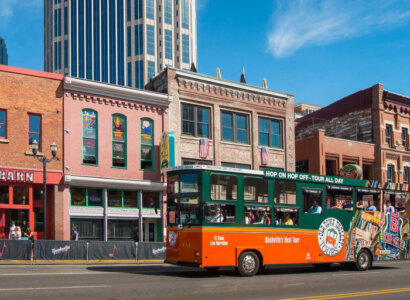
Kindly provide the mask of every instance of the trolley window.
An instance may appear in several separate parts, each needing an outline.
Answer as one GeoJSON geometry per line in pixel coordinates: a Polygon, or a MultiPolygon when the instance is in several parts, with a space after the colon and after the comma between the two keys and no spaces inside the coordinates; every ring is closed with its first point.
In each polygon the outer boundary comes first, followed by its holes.
{"type": "Polygon", "coordinates": [[[235,214],[235,207],[234,205],[224,204],[209,204],[205,205],[205,221],[208,223],[235,223],[236,219],[235,214]]]}
{"type": "Polygon", "coordinates": [[[294,181],[280,180],[275,180],[274,185],[274,201],[275,203],[288,204],[296,204],[296,182],[294,181]]]}
{"type": "Polygon", "coordinates": [[[210,192],[212,200],[229,200],[227,201],[237,200],[237,177],[231,175],[211,174],[211,183],[210,192]]]}
{"type": "Polygon", "coordinates": [[[244,199],[245,201],[249,201],[261,203],[267,203],[268,201],[268,181],[267,179],[251,177],[245,177],[244,180],[244,199]]]}
{"type": "Polygon", "coordinates": [[[349,211],[353,211],[354,206],[353,205],[353,188],[351,187],[339,186],[327,186],[327,190],[326,207],[328,209],[336,209],[349,211]]]}
{"type": "Polygon", "coordinates": [[[323,199],[322,194],[323,196],[323,190],[319,189],[315,189],[305,188],[302,190],[303,198],[303,209],[304,213],[311,214],[321,214],[323,205],[322,201],[323,199]]]}
{"type": "Polygon", "coordinates": [[[245,224],[261,224],[270,225],[271,223],[272,218],[271,211],[271,207],[265,206],[245,206],[244,209],[245,220],[245,224]]]}
{"type": "Polygon", "coordinates": [[[291,226],[295,225],[299,225],[299,208],[285,207],[275,207],[274,210],[274,219],[275,225],[291,226]]]}

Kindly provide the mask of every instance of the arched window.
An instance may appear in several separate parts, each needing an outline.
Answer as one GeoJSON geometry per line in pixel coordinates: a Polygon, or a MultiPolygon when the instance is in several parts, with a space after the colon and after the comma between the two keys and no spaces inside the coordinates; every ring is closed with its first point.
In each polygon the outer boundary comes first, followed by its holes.
{"type": "Polygon", "coordinates": [[[152,120],[144,117],[141,121],[141,170],[149,170],[153,171],[155,169],[154,166],[154,124],[152,120]]]}
{"type": "Polygon", "coordinates": [[[82,112],[82,164],[97,165],[98,163],[98,115],[96,111],[89,109],[83,109],[82,112]]]}
{"type": "Polygon", "coordinates": [[[115,167],[126,168],[126,153],[127,145],[126,122],[126,116],[119,114],[113,114],[112,117],[112,166],[115,167]]]}

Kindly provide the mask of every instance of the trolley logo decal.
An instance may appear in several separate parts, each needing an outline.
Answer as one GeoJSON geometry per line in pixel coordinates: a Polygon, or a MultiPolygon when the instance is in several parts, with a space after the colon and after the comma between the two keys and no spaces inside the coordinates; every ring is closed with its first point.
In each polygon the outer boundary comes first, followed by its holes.
{"type": "Polygon", "coordinates": [[[318,240],[320,249],[328,256],[335,256],[340,253],[343,247],[344,243],[344,230],[342,224],[337,219],[333,218],[326,218],[321,224],[319,228],[318,235],[318,240]]]}
{"type": "Polygon", "coordinates": [[[169,232],[168,241],[171,246],[175,246],[176,245],[177,237],[176,233],[173,231],[171,231],[169,232]]]}

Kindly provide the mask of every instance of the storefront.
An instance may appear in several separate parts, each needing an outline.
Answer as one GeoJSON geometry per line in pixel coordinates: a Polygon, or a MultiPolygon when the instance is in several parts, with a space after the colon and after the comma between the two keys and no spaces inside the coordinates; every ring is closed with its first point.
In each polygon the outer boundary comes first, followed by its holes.
{"type": "Polygon", "coordinates": [[[165,184],[161,182],[138,180],[131,180],[107,178],[100,178],[84,176],[65,175],[65,182],[69,187],[69,197],[70,227],[74,227],[78,230],[80,240],[91,240],[122,241],[139,240],[139,227],[140,207],[142,207],[141,214],[143,221],[143,225],[144,241],[163,241],[162,210],[162,192],[165,191],[165,184]]]}
{"type": "MultiPolygon", "coordinates": [[[[43,173],[40,171],[21,169],[8,169],[0,168],[0,239],[9,237],[10,228],[13,224],[20,227],[23,233],[29,226],[34,229],[35,239],[42,239],[44,235],[44,218],[43,185],[43,173]]],[[[52,238],[53,218],[53,213],[54,193],[53,186],[59,184],[62,178],[62,172],[47,172],[47,236],[52,238]]]]}

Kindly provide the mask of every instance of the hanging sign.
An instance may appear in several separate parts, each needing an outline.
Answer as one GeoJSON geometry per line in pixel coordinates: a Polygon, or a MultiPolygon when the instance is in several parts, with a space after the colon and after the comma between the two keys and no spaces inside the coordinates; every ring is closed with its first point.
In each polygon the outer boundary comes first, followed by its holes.
{"type": "Polygon", "coordinates": [[[172,132],[165,131],[162,135],[160,145],[160,168],[161,172],[168,168],[176,166],[175,165],[175,141],[174,136],[172,132]]]}
{"type": "Polygon", "coordinates": [[[340,171],[340,176],[342,177],[356,179],[360,179],[362,175],[362,170],[360,166],[353,164],[346,164],[340,171]]]}

